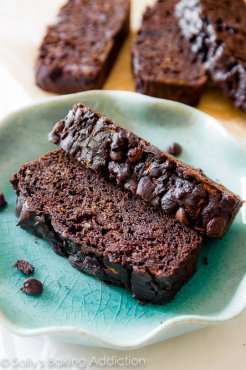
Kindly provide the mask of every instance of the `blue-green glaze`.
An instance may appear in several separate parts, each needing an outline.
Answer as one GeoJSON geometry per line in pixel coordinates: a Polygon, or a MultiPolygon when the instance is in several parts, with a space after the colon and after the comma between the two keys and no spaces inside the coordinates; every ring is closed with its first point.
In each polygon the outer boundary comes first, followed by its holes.
{"type": "Polygon", "coordinates": [[[56,121],[64,116],[73,103],[82,102],[107,115],[123,126],[142,136],[163,150],[174,140],[182,145],[183,152],[179,159],[202,169],[211,178],[222,183],[236,193],[242,196],[242,180],[246,175],[246,149],[244,144],[238,142],[229,135],[217,121],[199,111],[178,103],[152,98],[129,92],[118,92],[94,91],[51,99],[14,113],[7,117],[0,125],[0,188],[5,194],[9,206],[0,213],[0,317],[11,330],[23,335],[49,334],[66,341],[94,345],[100,345],[118,348],[129,348],[138,347],[193,330],[206,325],[233,317],[246,307],[246,231],[242,211],[223,240],[211,240],[204,243],[197,272],[170,304],[163,306],[139,305],[125,289],[108,286],[97,280],[72,268],[65,259],[54,254],[46,241],[37,238],[16,226],[16,219],[14,213],[16,197],[8,181],[11,174],[16,171],[22,164],[35,159],[40,155],[55,147],[48,142],[47,135],[56,121]],[[35,265],[35,276],[44,283],[44,293],[40,298],[27,297],[19,289],[25,278],[22,274],[10,267],[18,258],[24,258],[35,265]],[[204,255],[208,257],[208,266],[203,263],[204,255]]]}

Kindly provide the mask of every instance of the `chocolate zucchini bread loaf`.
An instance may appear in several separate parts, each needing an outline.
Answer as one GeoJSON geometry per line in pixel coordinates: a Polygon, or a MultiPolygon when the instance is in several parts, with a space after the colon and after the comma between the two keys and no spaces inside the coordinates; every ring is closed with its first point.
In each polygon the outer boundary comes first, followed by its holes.
{"type": "Polygon", "coordinates": [[[56,93],[70,93],[93,89],[101,88],[129,31],[129,26],[130,4],[129,0],[69,0],[65,6],[61,9],[58,17],[57,24],[49,27],[40,48],[36,64],[36,84],[45,90],[56,93]]]}
{"type": "Polygon", "coordinates": [[[58,122],[48,137],[51,141],[62,148],[86,166],[97,172],[101,172],[106,177],[111,179],[132,193],[137,195],[147,202],[160,209],[166,214],[175,216],[182,223],[188,225],[198,231],[211,237],[223,237],[233,220],[242,204],[241,199],[222,186],[207,178],[203,173],[179,161],[171,155],[160,150],[136,135],[119,126],[106,117],[94,111],[90,108],[82,104],[76,104],[68,114],[66,118],[58,122]]]}
{"type": "Polygon", "coordinates": [[[201,60],[215,83],[221,86],[224,91],[233,101],[236,106],[246,112],[246,49],[245,45],[246,41],[246,3],[242,0],[221,0],[217,2],[213,0],[180,0],[176,7],[176,14],[179,19],[180,26],[186,38],[190,41],[193,52],[200,55],[201,60]]]}
{"type": "Polygon", "coordinates": [[[160,210],[156,210],[150,205],[118,186],[106,180],[100,175],[85,167],[75,160],[70,158],[62,149],[47,154],[35,161],[21,167],[18,173],[14,174],[10,180],[17,194],[17,205],[16,212],[19,219],[19,225],[41,237],[46,238],[57,253],[66,257],[73,266],[100,279],[129,289],[136,298],[144,301],[162,304],[172,299],[180,288],[195,272],[201,243],[201,238],[198,233],[183,225],[172,216],[163,215],[160,210]]]}
{"type": "Polygon", "coordinates": [[[197,105],[207,79],[204,68],[198,57],[192,53],[189,43],[182,34],[178,21],[175,14],[175,6],[179,0],[160,0],[152,7],[148,7],[143,16],[142,25],[134,43],[132,51],[132,66],[136,87],[136,91],[142,93],[149,95],[178,101],[192,105],[197,105]]]}

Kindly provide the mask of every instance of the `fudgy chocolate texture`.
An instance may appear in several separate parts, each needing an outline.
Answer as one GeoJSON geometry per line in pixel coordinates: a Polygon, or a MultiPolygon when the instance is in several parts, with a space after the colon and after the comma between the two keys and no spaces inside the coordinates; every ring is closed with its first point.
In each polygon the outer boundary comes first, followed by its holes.
{"type": "Polygon", "coordinates": [[[175,216],[181,222],[211,237],[222,237],[232,222],[242,203],[241,199],[222,186],[207,178],[202,172],[191,167],[178,160],[170,154],[163,152],[138,136],[122,128],[106,117],[94,111],[90,107],[77,103],[65,118],[58,122],[48,137],[51,141],[62,148],[79,161],[96,172],[100,172],[106,177],[111,179],[132,193],[137,195],[154,206],[163,210],[166,214],[175,216]]]}
{"type": "Polygon", "coordinates": [[[246,5],[244,0],[221,0],[217,2],[213,0],[180,0],[176,7],[176,13],[183,33],[190,42],[193,52],[197,55],[199,54],[205,68],[208,70],[212,80],[217,84],[221,86],[224,91],[233,101],[236,106],[246,112],[246,49],[245,45],[246,39],[246,5]]]}
{"type": "Polygon", "coordinates": [[[36,84],[45,90],[56,93],[69,93],[101,88],[129,31],[129,25],[130,5],[129,0],[69,0],[66,5],[62,7],[58,16],[57,24],[49,27],[40,48],[36,64],[36,84]]]}
{"type": "Polygon", "coordinates": [[[141,28],[135,40],[132,51],[132,66],[136,87],[136,91],[142,93],[149,95],[179,101],[191,105],[197,105],[207,79],[204,68],[198,57],[192,53],[189,43],[185,38],[180,30],[178,20],[175,15],[175,6],[179,0],[166,0],[157,2],[153,7],[148,7],[144,13],[141,28]]]}
{"type": "Polygon", "coordinates": [[[163,215],[161,211],[155,209],[140,199],[88,169],[75,160],[71,158],[62,150],[49,153],[35,161],[21,167],[18,173],[14,174],[10,180],[17,194],[17,202],[16,213],[19,219],[18,223],[21,227],[47,239],[57,253],[65,256],[73,266],[100,279],[129,289],[136,298],[141,300],[160,304],[165,303],[172,299],[183,284],[192,276],[196,269],[198,256],[202,238],[194,231],[180,223],[171,216],[163,215]]]}

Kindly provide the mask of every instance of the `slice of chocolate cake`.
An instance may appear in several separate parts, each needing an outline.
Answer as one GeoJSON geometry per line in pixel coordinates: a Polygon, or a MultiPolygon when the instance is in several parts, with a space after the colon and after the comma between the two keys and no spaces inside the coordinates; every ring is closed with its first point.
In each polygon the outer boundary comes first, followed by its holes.
{"type": "Polygon", "coordinates": [[[242,204],[241,199],[225,188],[205,176],[201,170],[197,170],[175,158],[171,155],[160,150],[138,136],[117,125],[113,121],[82,104],[76,104],[68,114],[66,118],[58,122],[48,137],[51,141],[62,148],[86,166],[97,172],[101,172],[106,178],[110,178],[133,194],[137,195],[147,202],[160,209],[169,215],[174,215],[180,222],[193,228],[211,237],[223,237],[236,215],[242,204]]]}
{"type": "Polygon", "coordinates": [[[128,288],[136,298],[144,301],[162,304],[172,299],[180,288],[195,273],[201,242],[201,238],[198,233],[183,225],[172,216],[165,215],[135,196],[72,159],[62,149],[47,154],[35,161],[21,167],[18,173],[14,174],[10,180],[18,196],[16,212],[19,219],[18,223],[21,227],[47,239],[57,253],[66,256],[73,266],[104,281],[128,288]]]}
{"type": "Polygon", "coordinates": [[[49,27],[40,48],[36,64],[36,84],[45,90],[56,93],[69,93],[101,88],[129,31],[129,26],[130,4],[129,0],[95,0],[91,1],[85,0],[69,0],[66,5],[61,8],[58,18],[57,24],[49,27]]]}
{"type": "Polygon", "coordinates": [[[236,106],[246,112],[246,49],[245,45],[246,41],[246,3],[242,0],[221,0],[217,2],[213,0],[180,0],[176,6],[176,14],[179,18],[179,22],[183,33],[190,42],[194,53],[199,55],[214,82],[222,87],[224,91],[233,101],[236,106]]]}
{"type": "Polygon", "coordinates": [[[152,7],[148,7],[143,16],[142,25],[134,43],[132,51],[132,65],[134,77],[136,85],[136,91],[147,95],[174,100],[191,105],[197,105],[207,79],[204,68],[198,57],[192,53],[189,43],[182,34],[178,21],[175,14],[175,6],[179,0],[160,0],[152,7]]]}

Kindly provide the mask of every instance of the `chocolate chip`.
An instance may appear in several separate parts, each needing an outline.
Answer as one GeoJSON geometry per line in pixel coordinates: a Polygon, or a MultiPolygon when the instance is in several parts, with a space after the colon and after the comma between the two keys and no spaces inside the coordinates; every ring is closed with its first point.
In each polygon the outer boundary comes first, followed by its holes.
{"type": "Polygon", "coordinates": [[[60,121],[60,126],[58,121],[58,127],[55,126],[55,128],[56,128],[60,131],[62,131],[64,129],[64,125],[67,128],[69,128],[74,121],[74,114],[73,110],[70,110],[68,114],[65,119],[65,121],[63,120],[60,121]]]}
{"type": "Polygon", "coordinates": [[[126,181],[131,175],[131,168],[129,163],[123,163],[119,164],[114,162],[109,162],[108,167],[110,174],[111,178],[115,177],[117,181],[117,183],[120,183],[126,181]]]}
{"type": "Polygon", "coordinates": [[[155,186],[147,176],[145,176],[141,178],[138,184],[137,191],[136,193],[143,199],[146,201],[152,201],[154,197],[154,194],[155,186]]]}
{"type": "Polygon", "coordinates": [[[139,161],[142,157],[143,155],[143,151],[141,147],[137,147],[130,149],[128,152],[128,158],[130,162],[135,163],[139,161]]]}
{"type": "Polygon", "coordinates": [[[1,191],[0,196],[0,210],[4,208],[6,208],[4,207],[8,204],[7,203],[4,197],[4,195],[1,191]]]}
{"type": "Polygon", "coordinates": [[[26,280],[25,280],[22,287],[19,289],[21,290],[26,294],[32,296],[34,296],[42,294],[43,290],[43,284],[38,280],[34,278],[30,278],[26,280]]]}
{"type": "Polygon", "coordinates": [[[163,211],[169,214],[173,214],[178,209],[178,205],[176,201],[173,197],[171,192],[169,191],[162,197],[161,202],[161,204],[163,211]]]}
{"type": "Polygon", "coordinates": [[[20,259],[22,260],[17,260],[15,264],[14,263],[13,267],[18,269],[21,272],[26,275],[32,274],[34,271],[34,266],[28,262],[24,260],[20,259]]]}
{"type": "Polygon", "coordinates": [[[115,132],[112,137],[111,149],[116,149],[123,148],[126,142],[126,133],[122,131],[118,132],[115,132]]]}
{"type": "Polygon", "coordinates": [[[188,216],[184,209],[185,208],[180,207],[177,211],[175,215],[176,219],[177,219],[183,224],[188,225],[189,223],[188,216]]]}
{"type": "Polygon", "coordinates": [[[177,156],[181,154],[182,150],[182,149],[181,145],[175,142],[172,143],[167,147],[166,151],[170,154],[174,156],[177,156]]]}
{"type": "Polygon", "coordinates": [[[226,222],[224,218],[220,217],[215,217],[209,221],[206,227],[206,232],[208,236],[213,237],[220,237],[224,234],[224,230],[226,226],[226,222]]]}
{"type": "Polygon", "coordinates": [[[58,122],[57,122],[53,129],[49,134],[48,137],[49,141],[50,141],[57,145],[58,144],[60,143],[60,135],[61,135],[64,128],[65,122],[67,121],[62,120],[58,122]]]}
{"type": "Polygon", "coordinates": [[[120,150],[113,150],[110,152],[110,156],[111,160],[115,161],[118,162],[116,161],[121,161],[124,157],[124,155],[122,151],[120,150]]]}

